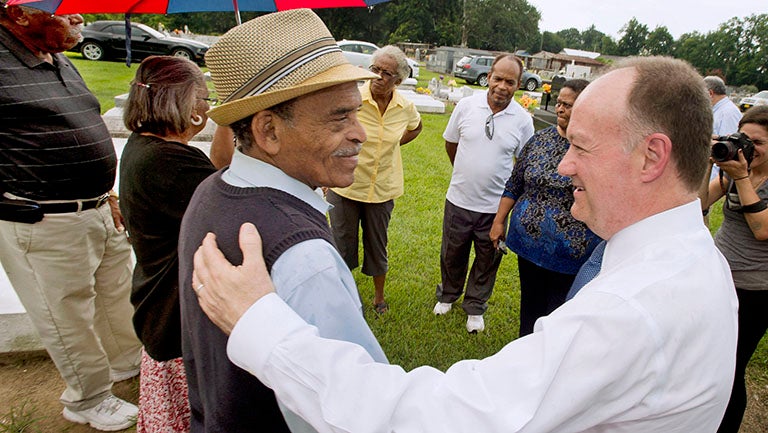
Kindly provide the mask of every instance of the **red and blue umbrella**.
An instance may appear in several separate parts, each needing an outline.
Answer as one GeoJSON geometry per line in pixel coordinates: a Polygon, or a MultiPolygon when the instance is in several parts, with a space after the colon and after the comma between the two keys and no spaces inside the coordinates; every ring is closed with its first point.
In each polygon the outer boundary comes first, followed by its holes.
{"type": "Polygon", "coordinates": [[[21,4],[55,14],[111,13],[134,14],[154,13],[161,14],[199,12],[224,12],[255,11],[270,12],[301,8],[366,7],[385,2],[388,0],[7,0],[8,5],[21,4]]]}
{"type": "Polygon", "coordinates": [[[352,7],[369,7],[390,0],[5,0],[6,5],[23,5],[58,15],[96,13],[109,13],[126,14],[126,47],[129,54],[125,63],[130,66],[130,15],[135,14],[161,14],[203,12],[234,12],[237,24],[241,24],[240,11],[271,12],[302,8],[318,9],[323,8],[352,7]]]}

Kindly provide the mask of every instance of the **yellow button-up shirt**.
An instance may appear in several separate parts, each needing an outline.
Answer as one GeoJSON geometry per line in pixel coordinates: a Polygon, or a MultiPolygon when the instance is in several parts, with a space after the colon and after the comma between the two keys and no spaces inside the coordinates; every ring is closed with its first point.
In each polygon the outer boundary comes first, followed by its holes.
{"type": "Polygon", "coordinates": [[[362,107],[358,114],[358,119],[365,129],[367,138],[358,157],[358,165],[354,172],[354,182],[347,188],[333,188],[333,192],[352,200],[369,203],[380,203],[402,196],[404,188],[403,172],[400,145],[400,140],[405,132],[417,128],[421,120],[415,105],[404,97],[395,89],[392,99],[382,116],[374,99],[370,92],[370,82],[366,82],[360,89],[362,100],[362,107]]]}

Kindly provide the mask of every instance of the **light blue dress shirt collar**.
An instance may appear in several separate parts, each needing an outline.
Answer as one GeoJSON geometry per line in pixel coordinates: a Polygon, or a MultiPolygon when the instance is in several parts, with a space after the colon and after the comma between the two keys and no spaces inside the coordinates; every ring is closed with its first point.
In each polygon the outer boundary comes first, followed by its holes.
{"type": "Polygon", "coordinates": [[[268,187],[280,190],[290,194],[305,202],[323,214],[327,212],[330,206],[323,198],[320,188],[313,190],[307,185],[288,175],[279,168],[265,162],[244,154],[239,149],[234,152],[231,164],[227,170],[223,172],[222,178],[227,184],[237,187],[245,188],[252,187],[268,187]]]}

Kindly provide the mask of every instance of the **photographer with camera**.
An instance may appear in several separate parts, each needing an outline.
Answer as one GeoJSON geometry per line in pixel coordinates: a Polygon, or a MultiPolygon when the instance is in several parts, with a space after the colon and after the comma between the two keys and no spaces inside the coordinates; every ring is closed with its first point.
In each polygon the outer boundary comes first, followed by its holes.
{"type": "Polygon", "coordinates": [[[768,328],[768,275],[768,186],[768,106],[758,106],[747,111],[739,123],[739,133],[716,139],[712,147],[711,161],[721,169],[721,175],[710,182],[707,196],[702,199],[705,209],[724,196],[723,222],[715,237],[716,244],[729,263],[739,302],[738,331],[735,378],[729,403],[718,433],[738,432],[746,405],[746,392],[744,378],[746,367],[755,349],[768,328]]]}

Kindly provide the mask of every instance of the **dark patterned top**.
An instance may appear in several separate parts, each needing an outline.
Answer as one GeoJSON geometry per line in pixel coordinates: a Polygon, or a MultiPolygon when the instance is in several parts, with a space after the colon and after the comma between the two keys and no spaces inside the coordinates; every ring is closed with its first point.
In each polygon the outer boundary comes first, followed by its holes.
{"type": "Polygon", "coordinates": [[[110,135],[101,117],[98,100],[88,89],[72,63],[63,54],[53,54],[53,65],[38,58],[16,38],[0,25],[0,190],[33,200],[66,200],[95,198],[111,189],[115,180],[117,159],[110,135]]]}
{"type": "Polygon", "coordinates": [[[512,212],[506,242],[510,249],[523,258],[539,266],[552,271],[568,274],[576,274],[601,239],[583,224],[572,217],[570,211],[573,201],[572,184],[570,178],[557,174],[557,167],[569,147],[569,142],[557,132],[556,127],[552,126],[535,133],[525,146],[515,165],[511,175],[505,186],[503,196],[516,200],[512,212]]]}

